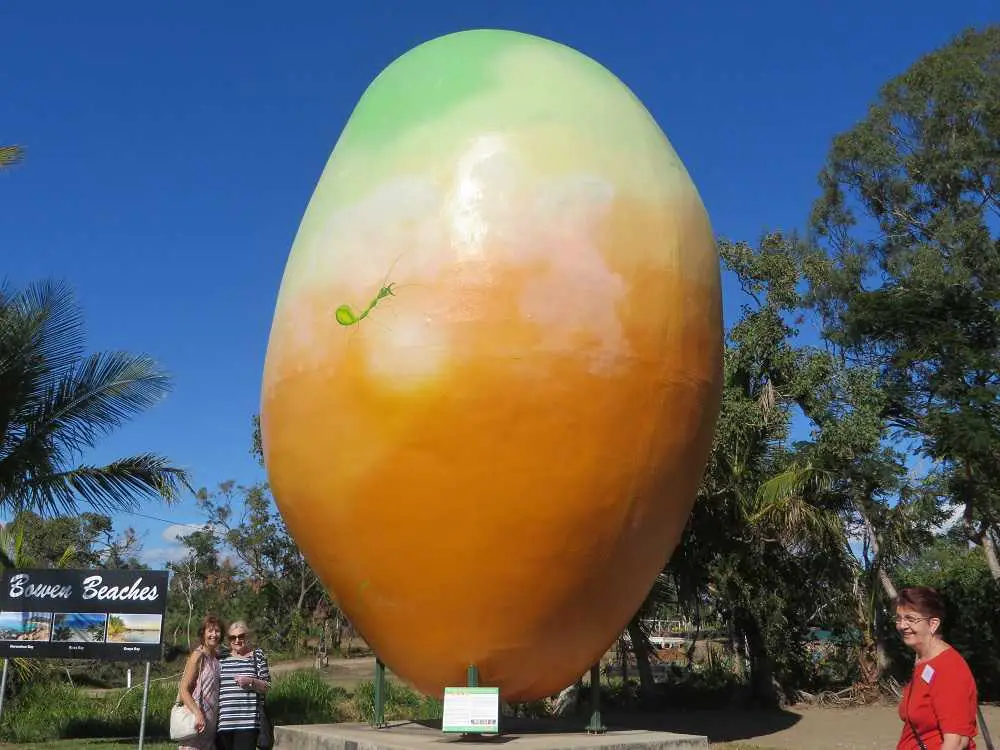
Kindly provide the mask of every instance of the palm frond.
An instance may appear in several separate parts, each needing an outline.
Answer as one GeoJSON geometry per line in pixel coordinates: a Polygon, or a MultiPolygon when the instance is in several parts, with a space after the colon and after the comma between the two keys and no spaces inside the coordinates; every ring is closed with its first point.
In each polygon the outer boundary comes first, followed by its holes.
{"type": "Polygon", "coordinates": [[[23,416],[20,430],[9,430],[4,443],[0,445],[0,495],[16,495],[13,483],[23,483],[28,476],[43,478],[47,474],[61,474],[64,467],[96,444],[99,438],[109,433],[161,399],[168,389],[168,379],[150,358],[122,353],[102,353],[89,356],[53,383],[33,402],[31,411],[23,416]]]}
{"type": "Polygon", "coordinates": [[[763,524],[772,529],[787,542],[833,544],[842,536],[842,526],[836,514],[814,503],[815,498],[830,486],[830,475],[808,464],[793,465],[760,485],[747,508],[747,520],[753,524],[763,524]]]}
{"type": "Polygon", "coordinates": [[[150,357],[111,351],[85,356],[82,318],[69,285],[47,281],[13,292],[0,284],[0,504],[10,510],[33,509],[43,512],[75,513],[79,501],[103,510],[135,509],[139,498],[154,496],[171,501],[182,487],[188,487],[186,474],[156,455],[146,454],[122,459],[103,467],[85,465],[73,469],[75,463],[103,437],[162,399],[169,390],[169,378],[150,357]]]}
{"type": "Polygon", "coordinates": [[[0,168],[11,166],[21,160],[23,156],[23,149],[19,146],[14,145],[12,146],[0,146],[0,168]]]}
{"type": "Polygon", "coordinates": [[[140,455],[121,459],[102,467],[84,465],[67,471],[50,473],[28,481],[21,486],[20,490],[9,498],[11,504],[19,510],[31,510],[40,513],[73,513],[80,501],[102,512],[132,511],[138,507],[141,497],[161,499],[169,503],[174,502],[183,490],[192,491],[187,473],[182,469],[170,466],[166,459],[153,454],[140,455]]]}
{"type": "Polygon", "coordinates": [[[70,287],[53,281],[30,285],[16,294],[5,285],[0,285],[0,458],[4,457],[23,434],[25,421],[30,419],[39,400],[43,398],[46,390],[75,364],[83,354],[83,333],[81,317],[70,287]]]}
{"type": "MultiPolygon", "coordinates": [[[[83,354],[84,338],[82,314],[71,286],[62,281],[47,280],[30,284],[15,293],[5,284],[0,284],[0,342],[11,340],[21,343],[21,348],[13,352],[16,360],[18,354],[44,364],[47,371],[60,371],[74,363],[83,354]]],[[[5,345],[0,348],[0,361],[6,361],[12,354],[9,346],[5,345]]]]}

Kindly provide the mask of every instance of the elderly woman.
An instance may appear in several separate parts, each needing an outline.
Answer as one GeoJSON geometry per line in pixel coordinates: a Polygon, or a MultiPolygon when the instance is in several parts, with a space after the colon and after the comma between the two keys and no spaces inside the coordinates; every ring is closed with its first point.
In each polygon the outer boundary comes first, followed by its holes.
{"type": "Polygon", "coordinates": [[[975,750],[977,691],[972,673],[963,657],[942,638],[941,629],[945,605],[935,589],[923,587],[901,589],[895,603],[895,625],[904,643],[916,653],[916,660],[911,679],[904,690],[898,711],[904,727],[896,750],[975,750]]]}
{"type": "Polygon", "coordinates": [[[249,629],[244,621],[235,621],[229,628],[230,653],[220,660],[221,674],[219,693],[219,714],[216,747],[220,750],[255,750],[261,723],[261,710],[264,696],[270,687],[270,675],[266,658],[261,649],[253,649],[249,640],[249,629]]]}
{"type": "Polygon", "coordinates": [[[198,630],[200,644],[188,657],[179,685],[178,698],[193,714],[198,735],[178,750],[212,750],[215,745],[215,736],[218,713],[218,698],[220,671],[218,652],[225,626],[219,618],[210,615],[205,617],[198,630]]]}

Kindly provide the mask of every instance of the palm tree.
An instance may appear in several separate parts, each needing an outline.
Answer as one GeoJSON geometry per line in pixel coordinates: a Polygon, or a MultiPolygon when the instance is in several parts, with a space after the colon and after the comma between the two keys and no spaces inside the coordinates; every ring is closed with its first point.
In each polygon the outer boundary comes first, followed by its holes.
{"type": "MultiPolygon", "coordinates": [[[[13,529],[9,525],[0,527],[0,570],[7,568],[31,568],[37,563],[25,550],[25,540],[23,528],[13,529]]],[[[41,671],[41,665],[37,660],[20,657],[9,657],[9,663],[13,670],[14,678],[23,683],[41,671]]],[[[75,552],[72,547],[68,547],[55,563],[55,568],[65,568],[72,562],[75,552]]]]}
{"type": "Polygon", "coordinates": [[[104,466],[77,464],[85,452],[94,448],[98,440],[159,401],[168,391],[169,379],[149,357],[119,352],[84,354],[82,321],[71,290],[64,284],[44,281],[15,292],[0,284],[0,511],[12,514],[29,509],[41,514],[76,513],[81,502],[103,512],[134,511],[143,497],[173,501],[182,488],[190,489],[186,473],[158,455],[147,453],[121,458],[104,466]]]}

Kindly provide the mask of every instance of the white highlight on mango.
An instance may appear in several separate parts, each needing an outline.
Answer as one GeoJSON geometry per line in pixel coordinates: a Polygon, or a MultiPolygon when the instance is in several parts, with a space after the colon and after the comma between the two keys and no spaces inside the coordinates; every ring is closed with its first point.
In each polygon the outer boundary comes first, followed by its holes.
{"type": "MultiPolygon", "coordinates": [[[[359,326],[376,327],[355,339],[345,329],[344,342],[365,347],[365,358],[372,370],[387,379],[424,380],[462,356],[447,338],[447,321],[428,322],[428,310],[406,302],[407,286],[417,288],[422,299],[443,274],[461,268],[463,287],[487,292],[498,270],[532,269],[520,299],[520,314],[543,331],[542,349],[579,356],[581,347],[591,346],[591,371],[606,373],[621,364],[629,351],[615,307],[626,290],[624,281],[608,267],[596,242],[597,232],[615,197],[614,185],[598,176],[586,174],[545,177],[533,172],[520,157],[517,147],[501,134],[487,134],[469,141],[454,159],[450,173],[437,179],[409,174],[383,184],[363,200],[331,213],[295,250],[281,295],[292,301],[301,292],[321,289],[332,305],[347,304],[361,308],[381,287],[392,283],[395,296],[385,298],[359,326]]],[[[301,347],[320,332],[306,320],[294,337],[301,347]]],[[[461,290],[442,285],[434,294],[455,295],[461,290]]],[[[459,312],[453,300],[443,300],[441,308],[459,312]]],[[[332,341],[314,342],[329,354],[332,341]]],[[[501,356],[526,354],[522,352],[497,352],[501,356]]]]}

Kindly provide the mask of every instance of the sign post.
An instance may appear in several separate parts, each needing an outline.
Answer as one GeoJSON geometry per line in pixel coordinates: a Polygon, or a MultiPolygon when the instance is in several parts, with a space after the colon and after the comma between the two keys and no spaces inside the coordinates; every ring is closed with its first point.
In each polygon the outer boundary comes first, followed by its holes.
{"type": "Polygon", "coordinates": [[[138,662],[145,661],[145,677],[140,728],[139,747],[143,747],[151,660],[160,658],[162,652],[163,618],[166,608],[168,571],[124,570],[6,569],[0,577],[0,657],[4,658],[3,676],[0,680],[0,713],[2,709],[8,659],[15,657],[34,659],[61,658],[138,662]]]}
{"type": "Polygon", "coordinates": [[[2,718],[2,714],[5,695],[6,681],[7,679],[9,658],[4,658],[2,677],[0,677],[0,718],[2,718]]]}

